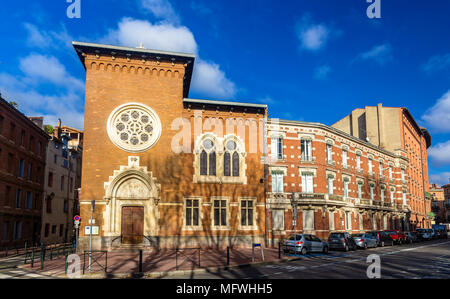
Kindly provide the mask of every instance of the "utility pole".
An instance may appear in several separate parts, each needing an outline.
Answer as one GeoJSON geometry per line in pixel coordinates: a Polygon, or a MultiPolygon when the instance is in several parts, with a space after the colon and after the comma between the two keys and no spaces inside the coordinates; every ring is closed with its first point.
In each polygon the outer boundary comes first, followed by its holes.
{"type": "Polygon", "coordinates": [[[93,221],[93,214],[95,207],[95,200],[92,200],[91,203],[91,211],[89,227],[90,228],[89,249],[89,272],[91,272],[92,248],[92,231],[93,225],[92,227],[93,221]]]}

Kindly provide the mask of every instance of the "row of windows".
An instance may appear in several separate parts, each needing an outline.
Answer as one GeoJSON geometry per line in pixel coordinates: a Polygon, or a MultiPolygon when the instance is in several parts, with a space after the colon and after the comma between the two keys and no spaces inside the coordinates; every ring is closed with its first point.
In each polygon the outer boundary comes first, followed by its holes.
{"type": "Polygon", "coordinates": [[[15,221],[4,221],[1,228],[1,232],[0,241],[8,241],[15,240],[13,241],[22,240],[30,240],[32,236],[33,231],[37,230],[38,224],[34,222],[34,229],[30,222],[15,221]]]}
{"type": "MultiPolygon", "coordinates": [[[[271,158],[280,160],[283,159],[283,137],[272,137],[271,142],[271,158]]],[[[301,139],[301,161],[313,161],[312,150],[312,140],[306,139],[301,139]]],[[[328,164],[333,164],[333,144],[326,144],[326,160],[328,164]]],[[[393,171],[392,166],[387,167],[389,168],[384,168],[382,160],[380,161],[379,168],[379,172],[380,176],[384,176],[383,174],[386,169],[390,170],[389,171],[389,178],[393,180],[393,171]]],[[[342,165],[344,168],[348,168],[348,150],[342,149],[342,165]]],[[[361,164],[361,153],[357,151],[356,158],[356,169],[361,172],[362,171],[361,164]]],[[[373,159],[369,158],[368,159],[369,174],[374,174],[373,169],[373,159]]],[[[402,168],[402,180],[406,179],[405,178],[405,172],[402,168]]]]}
{"type": "Polygon", "coordinates": [[[17,209],[21,209],[22,208],[30,210],[33,209],[40,209],[39,198],[39,193],[34,194],[30,191],[25,191],[25,192],[21,189],[16,189],[14,196],[14,203],[12,203],[12,199],[13,193],[11,186],[5,186],[5,192],[4,207],[13,207],[17,209]]]}
{"type": "MultiPolygon", "coordinates": [[[[46,199],[46,212],[49,214],[51,214],[53,210],[52,208],[52,204],[53,200],[52,196],[47,196],[46,199]]],[[[68,211],[69,206],[68,205],[68,200],[64,200],[63,211],[65,213],[69,212],[68,211]]]]}
{"type": "MultiPolygon", "coordinates": [[[[284,185],[283,181],[284,177],[284,173],[281,171],[272,171],[272,193],[284,193],[284,185]]],[[[314,175],[311,173],[303,173],[301,177],[302,183],[302,193],[314,193],[314,182],[313,184],[314,175]]],[[[329,176],[327,182],[328,186],[328,194],[334,194],[334,177],[329,176]]],[[[344,196],[349,198],[349,186],[350,180],[345,180],[345,177],[343,181],[344,191],[344,196]]],[[[362,192],[363,183],[360,180],[357,184],[357,188],[358,198],[363,199],[362,192]]],[[[379,187],[380,189],[380,195],[381,201],[385,201],[385,193],[386,187],[383,185],[379,187]]],[[[370,199],[374,200],[374,196],[375,184],[369,184],[370,195],[370,199]]],[[[392,201],[394,198],[394,194],[395,190],[390,189],[390,197],[392,201]]],[[[407,193],[403,192],[403,201],[406,206],[406,194],[407,193]]]]}
{"type": "MultiPolygon", "coordinates": [[[[364,227],[363,220],[363,216],[359,215],[358,219],[359,225],[359,230],[369,229],[376,230],[378,229],[377,220],[380,220],[381,220],[381,225],[380,229],[388,229],[388,216],[384,215],[379,219],[376,215],[368,216],[371,223],[371,227],[364,227]]],[[[286,229],[285,222],[285,211],[281,209],[275,209],[271,211],[272,213],[272,229],[274,230],[281,231],[286,229]]],[[[314,230],[315,228],[316,217],[320,217],[318,222],[322,222],[322,216],[315,215],[314,210],[303,210],[303,229],[314,230]]],[[[344,215],[343,219],[345,230],[352,230],[352,223],[356,220],[355,216],[352,212],[346,211],[344,215]]],[[[335,212],[329,212],[329,230],[333,231],[336,227],[335,212]]],[[[396,221],[392,217],[390,221],[392,228],[396,228],[405,227],[405,223],[400,220],[396,221]]]]}
{"type": "MultiPolygon", "coordinates": [[[[201,224],[201,210],[200,201],[197,199],[187,199],[185,202],[185,227],[199,227],[201,224]]],[[[212,225],[217,228],[222,227],[227,227],[228,225],[227,221],[228,209],[228,200],[213,200],[212,205],[212,225]]],[[[254,225],[255,208],[255,204],[254,200],[240,200],[240,225],[244,227],[249,227],[254,225]]]]}
{"type": "MultiPolygon", "coordinates": [[[[203,142],[201,146],[200,161],[200,175],[211,176],[217,176],[217,162],[216,145],[212,139],[207,138],[203,142]]],[[[223,158],[223,176],[228,176],[240,177],[240,159],[236,142],[230,139],[226,144],[224,151],[223,158]]]]}
{"type": "MultiPolygon", "coordinates": [[[[45,237],[49,237],[50,231],[50,224],[48,223],[45,224],[44,235],[45,237]]],[[[64,224],[60,224],[59,227],[59,237],[62,237],[64,232],[64,224]]],[[[52,225],[51,230],[51,234],[54,235],[57,233],[57,225],[52,225]]]]}
{"type": "MultiPolygon", "coordinates": [[[[48,175],[48,187],[52,188],[54,185],[54,176],[53,172],[49,172],[48,175]]],[[[63,191],[64,191],[65,187],[65,178],[66,178],[63,174],[60,178],[60,190],[63,191]]],[[[69,183],[69,189],[71,193],[73,189],[73,179],[71,176],[69,183]]]]}
{"type": "MultiPolygon", "coordinates": [[[[19,157],[17,168],[14,168],[14,164],[17,163],[14,153],[9,153],[7,163],[7,172],[14,175],[17,175],[18,178],[26,179],[29,181],[33,181],[39,183],[40,176],[41,172],[41,167],[34,168],[32,162],[26,163],[25,159],[19,157]],[[34,176],[33,174],[34,171],[34,176]]],[[[0,159],[2,159],[2,149],[0,149],[0,159]]]]}

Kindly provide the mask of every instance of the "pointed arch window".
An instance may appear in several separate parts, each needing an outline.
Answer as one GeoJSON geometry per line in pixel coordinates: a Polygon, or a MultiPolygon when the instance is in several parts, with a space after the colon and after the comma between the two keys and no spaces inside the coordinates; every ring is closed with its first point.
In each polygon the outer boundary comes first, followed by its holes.
{"type": "Polygon", "coordinates": [[[229,140],[225,142],[224,165],[224,176],[228,176],[239,177],[240,175],[240,159],[236,142],[233,140],[229,140]]]}
{"type": "Polygon", "coordinates": [[[208,160],[207,162],[208,156],[205,150],[204,149],[201,153],[200,158],[200,173],[201,175],[205,175],[209,174],[207,172],[208,169],[207,166],[208,160]]]}
{"type": "Polygon", "coordinates": [[[202,150],[200,156],[200,175],[203,175],[216,176],[216,158],[215,145],[212,139],[205,139],[202,144],[202,150]]]}
{"type": "Polygon", "coordinates": [[[224,176],[231,176],[231,157],[229,152],[225,152],[224,157],[224,176]]]}

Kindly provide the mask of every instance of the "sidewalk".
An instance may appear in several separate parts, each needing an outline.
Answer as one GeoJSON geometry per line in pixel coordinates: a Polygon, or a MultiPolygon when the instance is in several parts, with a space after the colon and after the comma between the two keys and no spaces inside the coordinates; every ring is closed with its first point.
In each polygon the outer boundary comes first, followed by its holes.
{"type": "MultiPolygon", "coordinates": [[[[227,267],[227,254],[226,249],[222,250],[214,249],[206,249],[200,251],[200,268],[198,264],[199,258],[199,250],[186,250],[177,254],[175,250],[169,250],[150,252],[143,252],[143,276],[152,277],[170,276],[171,273],[178,273],[188,271],[204,271],[204,269],[213,270],[218,268],[223,269],[229,267],[243,266],[252,264],[252,248],[240,248],[238,249],[230,249],[230,263],[227,267]]],[[[81,265],[81,272],[84,264],[86,268],[85,273],[81,278],[110,278],[135,277],[139,270],[139,252],[107,252],[107,273],[101,268],[105,266],[106,260],[106,255],[102,253],[93,253],[93,260],[98,258],[98,263],[93,262],[91,268],[91,274],[88,273],[88,253],[84,258],[83,254],[79,254],[81,265]]],[[[60,258],[45,261],[44,268],[41,272],[39,260],[35,261],[33,269],[30,264],[20,266],[20,268],[36,271],[43,274],[59,277],[65,277],[65,257],[58,257],[60,258]]],[[[264,262],[271,263],[295,259],[295,257],[286,258],[283,254],[281,261],[278,257],[278,249],[274,248],[264,248],[264,262]]],[[[259,263],[263,262],[261,257],[259,248],[255,248],[255,259],[254,263],[259,263]]]]}

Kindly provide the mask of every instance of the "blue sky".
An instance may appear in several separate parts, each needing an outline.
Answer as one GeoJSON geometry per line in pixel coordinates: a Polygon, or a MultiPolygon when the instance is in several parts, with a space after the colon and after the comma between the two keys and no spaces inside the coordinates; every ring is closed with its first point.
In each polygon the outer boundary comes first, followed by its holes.
{"type": "Polygon", "coordinates": [[[450,2],[441,0],[419,1],[411,0],[381,1],[381,19],[369,19],[366,14],[367,0],[302,0],[292,1],[246,0],[126,0],[81,0],[81,19],[69,19],[66,14],[67,0],[50,0],[38,1],[8,1],[0,10],[2,46],[0,50],[0,91],[5,98],[19,103],[19,109],[27,115],[45,115],[46,123],[55,124],[59,116],[65,124],[83,129],[83,121],[85,72],[71,45],[72,40],[107,43],[136,47],[141,41],[146,48],[195,53],[197,58],[190,98],[198,98],[268,103],[270,117],[319,122],[330,125],[359,107],[381,103],[386,106],[403,106],[409,109],[419,124],[428,128],[432,135],[433,146],[429,151],[431,181],[439,184],[448,183],[450,176],[450,17],[450,2]]]}

